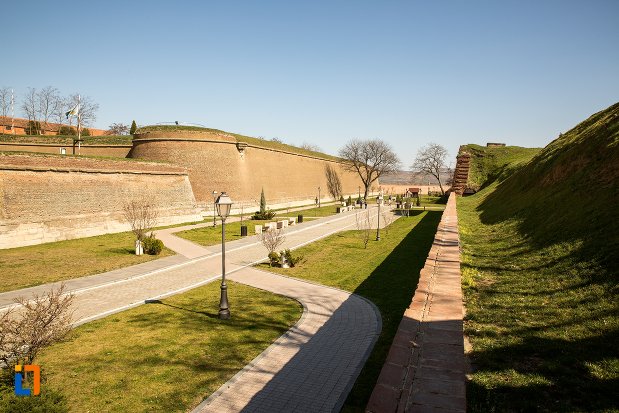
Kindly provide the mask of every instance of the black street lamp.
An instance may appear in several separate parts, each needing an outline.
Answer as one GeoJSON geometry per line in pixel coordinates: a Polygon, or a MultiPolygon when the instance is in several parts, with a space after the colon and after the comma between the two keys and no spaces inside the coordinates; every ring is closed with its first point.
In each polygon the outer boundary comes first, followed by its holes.
{"type": "Polygon", "coordinates": [[[382,192],[380,192],[378,197],[377,198],[378,209],[377,220],[377,230],[376,241],[380,241],[380,208],[383,201],[383,197],[382,192]]]}
{"type": "Polygon", "coordinates": [[[318,190],[318,206],[320,209],[321,205],[321,197],[320,193],[321,189],[319,185],[318,190]]]}
{"type": "Polygon", "coordinates": [[[215,212],[216,206],[215,207],[216,200],[216,196],[218,193],[217,191],[213,191],[212,193],[214,201],[213,219],[213,227],[217,226],[216,225],[216,210],[215,212]]]}
{"type": "Polygon", "coordinates": [[[230,319],[230,314],[227,295],[227,287],[225,279],[225,222],[231,211],[232,202],[229,196],[224,192],[222,192],[215,202],[217,213],[222,218],[222,277],[221,288],[219,316],[220,319],[230,319]]]}

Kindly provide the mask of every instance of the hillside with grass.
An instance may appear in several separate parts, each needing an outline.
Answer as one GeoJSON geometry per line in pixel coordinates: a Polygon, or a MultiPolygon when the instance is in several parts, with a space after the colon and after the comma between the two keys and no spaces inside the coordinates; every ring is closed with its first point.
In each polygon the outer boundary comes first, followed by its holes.
{"type": "Polygon", "coordinates": [[[619,287],[619,225],[617,207],[619,200],[619,103],[593,115],[540,150],[510,147],[502,148],[463,147],[472,154],[470,179],[478,183],[480,190],[476,195],[457,200],[462,245],[462,269],[467,311],[465,331],[472,347],[470,354],[472,372],[467,390],[469,411],[619,411],[619,287]]]}

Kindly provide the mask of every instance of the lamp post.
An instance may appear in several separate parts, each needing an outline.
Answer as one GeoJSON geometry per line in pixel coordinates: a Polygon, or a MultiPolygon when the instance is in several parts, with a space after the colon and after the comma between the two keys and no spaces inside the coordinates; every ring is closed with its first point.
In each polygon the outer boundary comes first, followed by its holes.
{"type": "Polygon", "coordinates": [[[227,287],[225,279],[225,222],[231,210],[232,202],[229,196],[224,192],[222,192],[215,202],[217,213],[222,218],[222,276],[220,300],[219,319],[230,319],[230,314],[227,295],[227,287]]]}
{"type": "Polygon", "coordinates": [[[380,209],[383,199],[383,197],[382,192],[380,192],[378,197],[377,198],[378,209],[377,218],[377,230],[376,241],[380,241],[380,209]]]}
{"type": "Polygon", "coordinates": [[[318,190],[318,206],[320,209],[321,205],[321,197],[320,193],[321,189],[319,185],[318,190]]]}
{"type": "Polygon", "coordinates": [[[217,191],[213,191],[212,193],[214,201],[213,219],[213,227],[217,226],[216,225],[216,210],[215,212],[216,206],[216,196],[218,193],[217,191]]]}

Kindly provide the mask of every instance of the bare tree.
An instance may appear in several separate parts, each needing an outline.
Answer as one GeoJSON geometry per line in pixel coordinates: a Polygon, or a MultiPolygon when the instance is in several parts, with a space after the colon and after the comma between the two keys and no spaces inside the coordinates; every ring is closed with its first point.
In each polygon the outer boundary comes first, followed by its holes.
{"type": "Polygon", "coordinates": [[[132,231],[135,235],[138,241],[142,242],[145,237],[146,233],[154,228],[157,222],[158,216],[158,212],[155,207],[155,200],[152,198],[143,197],[139,198],[135,198],[127,201],[123,204],[123,211],[125,220],[130,224],[132,231]]]}
{"type": "Polygon", "coordinates": [[[0,88],[0,112],[1,116],[6,117],[9,113],[9,111],[11,103],[11,96],[12,92],[10,87],[2,87],[4,88],[0,88]]]}
{"type": "Polygon", "coordinates": [[[39,115],[39,119],[47,124],[54,113],[59,99],[60,99],[58,89],[52,87],[52,86],[48,86],[37,92],[37,103],[39,115]]]}
{"type": "Polygon", "coordinates": [[[309,151],[318,152],[322,152],[322,149],[318,146],[315,144],[304,142],[303,142],[300,147],[301,148],[309,151]]]}
{"type": "MultiPolygon", "coordinates": [[[[79,115],[81,120],[81,126],[89,126],[96,121],[96,114],[99,108],[99,104],[95,103],[89,96],[81,96],[80,99],[79,115]]],[[[78,94],[74,94],[69,97],[69,105],[72,109],[78,102],[78,94]]]]}
{"type": "Polygon", "coordinates": [[[70,331],[73,313],[71,307],[74,295],[65,293],[65,287],[63,283],[59,288],[53,289],[42,295],[36,295],[30,299],[20,297],[15,301],[22,306],[4,312],[0,318],[0,361],[6,366],[12,366],[20,362],[27,364],[32,364],[39,352],[44,348],[60,340],[70,331]]]}
{"type": "Polygon", "coordinates": [[[350,170],[358,173],[364,185],[364,198],[367,199],[368,191],[370,187],[382,174],[397,171],[400,162],[396,154],[388,144],[380,140],[353,140],[348,143],[339,151],[339,155],[346,160],[345,167],[350,170]]]}
{"type": "Polygon", "coordinates": [[[130,127],[127,125],[120,123],[113,123],[113,124],[109,126],[109,128],[107,132],[107,134],[112,135],[128,135],[130,127]]]}
{"type": "Polygon", "coordinates": [[[285,237],[281,229],[269,229],[261,233],[261,241],[264,247],[268,250],[269,254],[276,252],[277,248],[283,244],[285,240],[285,237]]]}
{"type": "Polygon", "coordinates": [[[38,109],[37,89],[29,87],[25,95],[24,94],[24,99],[21,106],[23,113],[30,121],[37,121],[38,109]]]}
{"type": "Polygon", "coordinates": [[[356,221],[356,227],[360,237],[364,245],[364,249],[366,249],[369,242],[370,237],[371,233],[371,222],[370,211],[369,209],[365,209],[355,215],[356,221]]]}
{"type": "Polygon", "coordinates": [[[61,126],[67,121],[66,112],[71,109],[70,104],[70,97],[57,96],[53,111],[52,118],[55,122],[61,126]]]}
{"type": "Polygon", "coordinates": [[[327,187],[328,191],[335,200],[340,200],[342,193],[342,186],[341,181],[336,171],[330,164],[326,164],[325,169],[325,173],[327,181],[327,187]]]}
{"type": "Polygon", "coordinates": [[[419,150],[415,160],[411,168],[415,171],[417,171],[432,175],[437,179],[442,194],[445,193],[442,185],[440,173],[445,166],[445,162],[448,154],[447,149],[440,145],[435,143],[430,143],[419,150]]]}

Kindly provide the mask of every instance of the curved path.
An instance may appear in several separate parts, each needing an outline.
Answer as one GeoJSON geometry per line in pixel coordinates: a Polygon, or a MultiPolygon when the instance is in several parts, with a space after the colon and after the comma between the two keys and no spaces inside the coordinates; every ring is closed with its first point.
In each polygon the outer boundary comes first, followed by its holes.
{"type": "Polygon", "coordinates": [[[241,411],[264,412],[293,411],[298,412],[330,412],[339,411],[381,332],[381,318],[378,309],[371,303],[362,297],[339,290],[250,268],[246,268],[229,277],[235,281],[296,299],[303,304],[304,312],[298,323],[241,371],[195,409],[194,412],[237,412],[241,411]]]}

